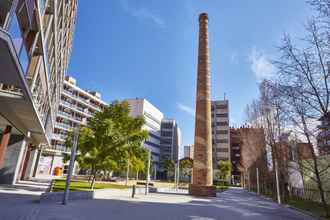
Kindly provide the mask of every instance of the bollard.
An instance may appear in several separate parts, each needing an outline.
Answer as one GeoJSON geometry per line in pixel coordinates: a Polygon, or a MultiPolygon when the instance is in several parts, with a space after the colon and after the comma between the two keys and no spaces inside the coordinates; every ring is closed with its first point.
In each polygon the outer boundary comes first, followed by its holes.
{"type": "Polygon", "coordinates": [[[136,185],[133,185],[132,188],[132,198],[134,198],[136,191],[136,185]]]}

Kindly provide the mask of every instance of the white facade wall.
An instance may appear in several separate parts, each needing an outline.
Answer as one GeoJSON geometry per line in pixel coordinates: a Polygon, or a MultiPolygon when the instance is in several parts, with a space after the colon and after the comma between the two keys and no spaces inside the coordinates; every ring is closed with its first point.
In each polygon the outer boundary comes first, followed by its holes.
{"type": "Polygon", "coordinates": [[[145,99],[127,99],[131,109],[130,114],[133,117],[139,117],[143,116],[146,122],[142,129],[146,129],[149,133],[149,139],[145,142],[144,146],[151,151],[152,156],[152,160],[154,163],[157,169],[159,168],[160,157],[160,132],[161,122],[164,116],[163,113],[148,101],[145,99]]]}
{"type": "Polygon", "coordinates": [[[54,131],[52,135],[51,145],[46,148],[43,153],[44,155],[42,161],[38,170],[39,174],[45,174],[45,170],[47,170],[49,166],[50,168],[48,173],[53,174],[56,167],[64,167],[62,159],[63,158],[62,153],[70,153],[68,148],[67,150],[64,143],[69,130],[73,130],[76,126],[81,124],[85,125],[88,119],[92,117],[96,112],[101,111],[102,108],[108,104],[102,100],[99,93],[91,92],[86,91],[80,88],[76,84],[76,80],[72,77],[67,76],[64,81],[62,90],[61,91],[61,98],[58,109],[57,114],[54,131]]]}

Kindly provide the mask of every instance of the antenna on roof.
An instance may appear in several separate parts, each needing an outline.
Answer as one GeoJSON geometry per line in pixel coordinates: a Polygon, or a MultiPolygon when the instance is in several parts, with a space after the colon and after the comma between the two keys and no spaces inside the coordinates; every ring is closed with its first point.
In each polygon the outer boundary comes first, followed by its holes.
{"type": "Polygon", "coordinates": [[[224,100],[226,100],[226,93],[224,93],[224,100]]]}

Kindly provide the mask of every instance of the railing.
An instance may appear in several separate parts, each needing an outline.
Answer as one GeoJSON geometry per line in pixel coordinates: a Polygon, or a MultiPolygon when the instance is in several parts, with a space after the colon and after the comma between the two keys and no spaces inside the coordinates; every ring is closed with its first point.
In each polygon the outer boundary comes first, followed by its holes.
{"type": "Polygon", "coordinates": [[[52,135],[53,139],[58,139],[65,140],[67,137],[67,135],[59,134],[54,134],[52,135]]]}
{"type": "Polygon", "coordinates": [[[57,122],[55,125],[57,125],[57,126],[65,129],[69,129],[73,128],[73,127],[67,124],[57,122]]]}
{"type": "Polygon", "coordinates": [[[85,99],[76,95],[73,94],[65,90],[62,92],[70,97],[72,97],[83,103],[88,106],[92,106],[97,109],[98,109],[101,107],[89,101],[89,99],[85,99]]]}
{"type": "MultiPolygon", "coordinates": [[[[302,188],[296,188],[292,187],[291,186],[290,191],[291,196],[292,196],[299,199],[308,200],[319,202],[321,202],[321,200],[320,191],[316,189],[310,188],[305,187],[304,189],[302,188]]],[[[330,203],[330,191],[324,191],[325,198],[328,203],[330,203]]]]}
{"type": "Polygon", "coordinates": [[[62,111],[58,111],[59,114],[67,117],[71,118],[74,116],[70,114],[62,111]]]}

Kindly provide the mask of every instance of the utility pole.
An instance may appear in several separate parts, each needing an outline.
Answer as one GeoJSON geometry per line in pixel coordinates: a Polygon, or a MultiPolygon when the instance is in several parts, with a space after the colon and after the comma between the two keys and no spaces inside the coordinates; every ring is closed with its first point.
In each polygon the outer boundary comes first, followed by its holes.
{"type": "Polygon", "coordinates": [[[77,148],[78,139],[79,135],[79,126],[77,126],[74,132],[73,143],[73,145],[71,149],[71,153],[69,166],[69,170],[67,175],[66,182],[65,191],[64,191],[62,204],[65,205],[66,205],[69,197],[70,190],[70,186],[71,178],[73,171],[75,160],[77,148]]]}
{"type": "Polygon", "coordinates": [[[145,191],[145,195],[147,195],[149,191],[149,187],[150,175],[150,170],[151,156],[151,152],[149,149],[148,156],[148,162],[147,173],[146,180],[145,191]]]}

